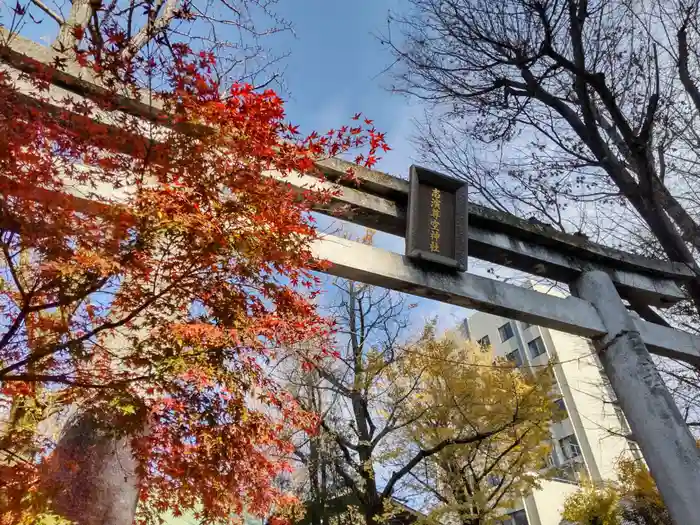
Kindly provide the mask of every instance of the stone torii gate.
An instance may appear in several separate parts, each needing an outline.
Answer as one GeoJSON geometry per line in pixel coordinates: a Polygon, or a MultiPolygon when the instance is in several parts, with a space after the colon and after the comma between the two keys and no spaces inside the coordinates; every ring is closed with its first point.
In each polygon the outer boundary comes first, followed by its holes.
{"type": "MultiPolygon", "coordinates": [[[[378,172],[356,167],[357,186],[342,179],[349,163],[333,159],[317,164],[326,180],[303,174],[286,177],[283,182],[298,188],[328,186],[338,191],[331,204],[316,211],[337,216],[354,223],[399,236],[408,236],[409,252],[418,250],[418,259],[329,235],[314,243],[315,255],[332,263],[326,273],[469,308],[480,310],[592,339],[617,398],[676,525],[700,523],[697,508],[700,498],[700,453],[676,405],[651,360],[650,353],[682,360],[700,368],[700,336],[667,327],[650,306],[664,308],[685,298],[680,287],[698,271],[683,264],[644,258],[593,243],[582,237],[564,234],[504,213],[466,202],[466,193],[459,184],[434,173],[422,179],[415,174],[413,183],[378,172]],[[572,295],[564,299],[460,271],[466,263],[467,244],[468,255],[569,285],[572,295]],[[442,211],[428,208],[420,194],[425,188],[446,206],[442,211]],[[625,299],[642,319],[632,316],[621,299],[625,299]]],[[[11,46],[0,47],[0,57],[5,71],[32,71],[38,63],[51,67],[56,52],[14,35],[11,46]]],[[[60,96],[80,97],[104,90],[74,63],[54,75],[53,83],[60,96]]],[[[153,106],[124,97],[118,101],[121,110],[150,120],[155,113],[153,106]]]]}
{"type": "MultiPolygon", "coordinates": [[[[681,300],[681,285],[695,273],[685,265],[640,257],[591,242],[582,237],[564,234],[501,212],[467,203],[469,253],[477,258],[568,284],[572,296],[561,298],[467,273],[445,273],[423,269],[404,256],[343,239],[328,237],[315,243],[316,254],[334,263],[327,272],[336,276],[361,281],[452,304],[476,309],[592,339],[607,376],[672,517],[677,525],[700,523],[696,510],[700,491],[700,455],[695,442],[651,358],[650,352],[700,366],[700,336],[669,328],[650,306],[663,308],[681,300]],[[646,321],[632,315],[622,301],[623,297],[646,321]]],[[[410,222],[429,219],[429,213],[407,204],[416,190],[406,181],[373,171],[357,169],[359,188],[344,187],[338,201],[350,207],[344,218],[355,223],[398,235],[412,235],[410,222]],[[422,217],[409,217],[418,212],[422,217]]],[[[344,184],[337,175],[345,166],[341,161],[333,160],[322,164],[324,172],[344,184]]]]}

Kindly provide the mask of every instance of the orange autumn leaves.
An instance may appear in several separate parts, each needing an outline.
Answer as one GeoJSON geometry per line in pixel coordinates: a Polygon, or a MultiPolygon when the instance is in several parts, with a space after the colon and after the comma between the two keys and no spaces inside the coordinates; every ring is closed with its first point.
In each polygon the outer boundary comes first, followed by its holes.
{"type": "MultiPolygon", "coordinates": [[[[0,496],[0,523],[19,523],[48,512],[49,491],[41,483],[41,473],[50,467],[55,438],[40,428],[50,416],[55,427],[71,406],[93,414],[104,431],[129,438],[139,462],[142,521],[168,509],[176,513],[193,509],[199,517],[224,523],[243,509],[258,515],[289,501],[272,481],[289,467],[279,458],[291,449],[282,432],[292,427],[313,432],[317,416],[303,411],[266,373],[266,364],[303,339],[321,340],[331,328],[313,306],[318,280],[310,271],[319,267],[308,247],[316,232],[307,214],[314,203],[332,198],[329,191],[309,191],[302,200],[288,187],[265,176],[266,172],[310,171],[316,159],[364,147],[358,159],[370,167],[387,144],[368,119],[362,125],[299,138],[297,129],[286,123],[282,100],[271,90],[259,92],[242,83],[225,90],[212,79],[210,53],[193,54],[186,45],[177,44],[156,60],[120,60],[119,39],[107,34],[103,48],[90,47],[77,53],[77,61],[92,71],[107,89],[90,97],[59,95],[50,90],[51,67],[19,79],[0,73],[0,247],[3,253],[0,275],[0,409],[3,419],[0,478],[6,488],[0,496]],[[161,115],[151,121],[116,109],[123,92],[135,97],[148,78],[158,78],[163,88],[154,94],[161,115]],[[30,98],[21,83],[36,90],[30,98]]],[[[322,346],[312,358],[330,352],[322,346]]]]}

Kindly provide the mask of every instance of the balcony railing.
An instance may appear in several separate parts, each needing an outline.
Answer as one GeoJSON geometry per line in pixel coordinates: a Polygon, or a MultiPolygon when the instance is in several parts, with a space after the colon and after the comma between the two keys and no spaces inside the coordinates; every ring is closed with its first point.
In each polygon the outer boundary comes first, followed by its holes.
{"type": "Polygon", "coordinates": [[[582,479],[582,476],[585,472],[585,466],[579,462],[570,462],[551,469],[551,473],[550,480],[579,485],[582,479]]]}

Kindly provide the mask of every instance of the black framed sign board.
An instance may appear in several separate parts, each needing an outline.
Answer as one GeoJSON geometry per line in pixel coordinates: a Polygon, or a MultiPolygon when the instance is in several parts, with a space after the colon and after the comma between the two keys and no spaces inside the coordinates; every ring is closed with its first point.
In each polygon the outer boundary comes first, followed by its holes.
{"type": "Polygon", "coordinates": [[[406,256],[415,262],[428,266],[432,269],[467,271],[467,187],[466,183],[428,169],[413,165],[410,169],[410,185],[407,215],[406,248],[406,256]]]}

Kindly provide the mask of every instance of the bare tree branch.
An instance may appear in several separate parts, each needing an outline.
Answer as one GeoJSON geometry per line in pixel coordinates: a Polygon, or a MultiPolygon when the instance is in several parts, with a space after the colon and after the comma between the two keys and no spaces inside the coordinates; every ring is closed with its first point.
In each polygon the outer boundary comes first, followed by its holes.
{"type": "Polygon", "coordinates": [[[61,16],[49,7],[41,0],[32,0],[32,2],[60,25],[63,25],[65,22],[61,16]]]}

